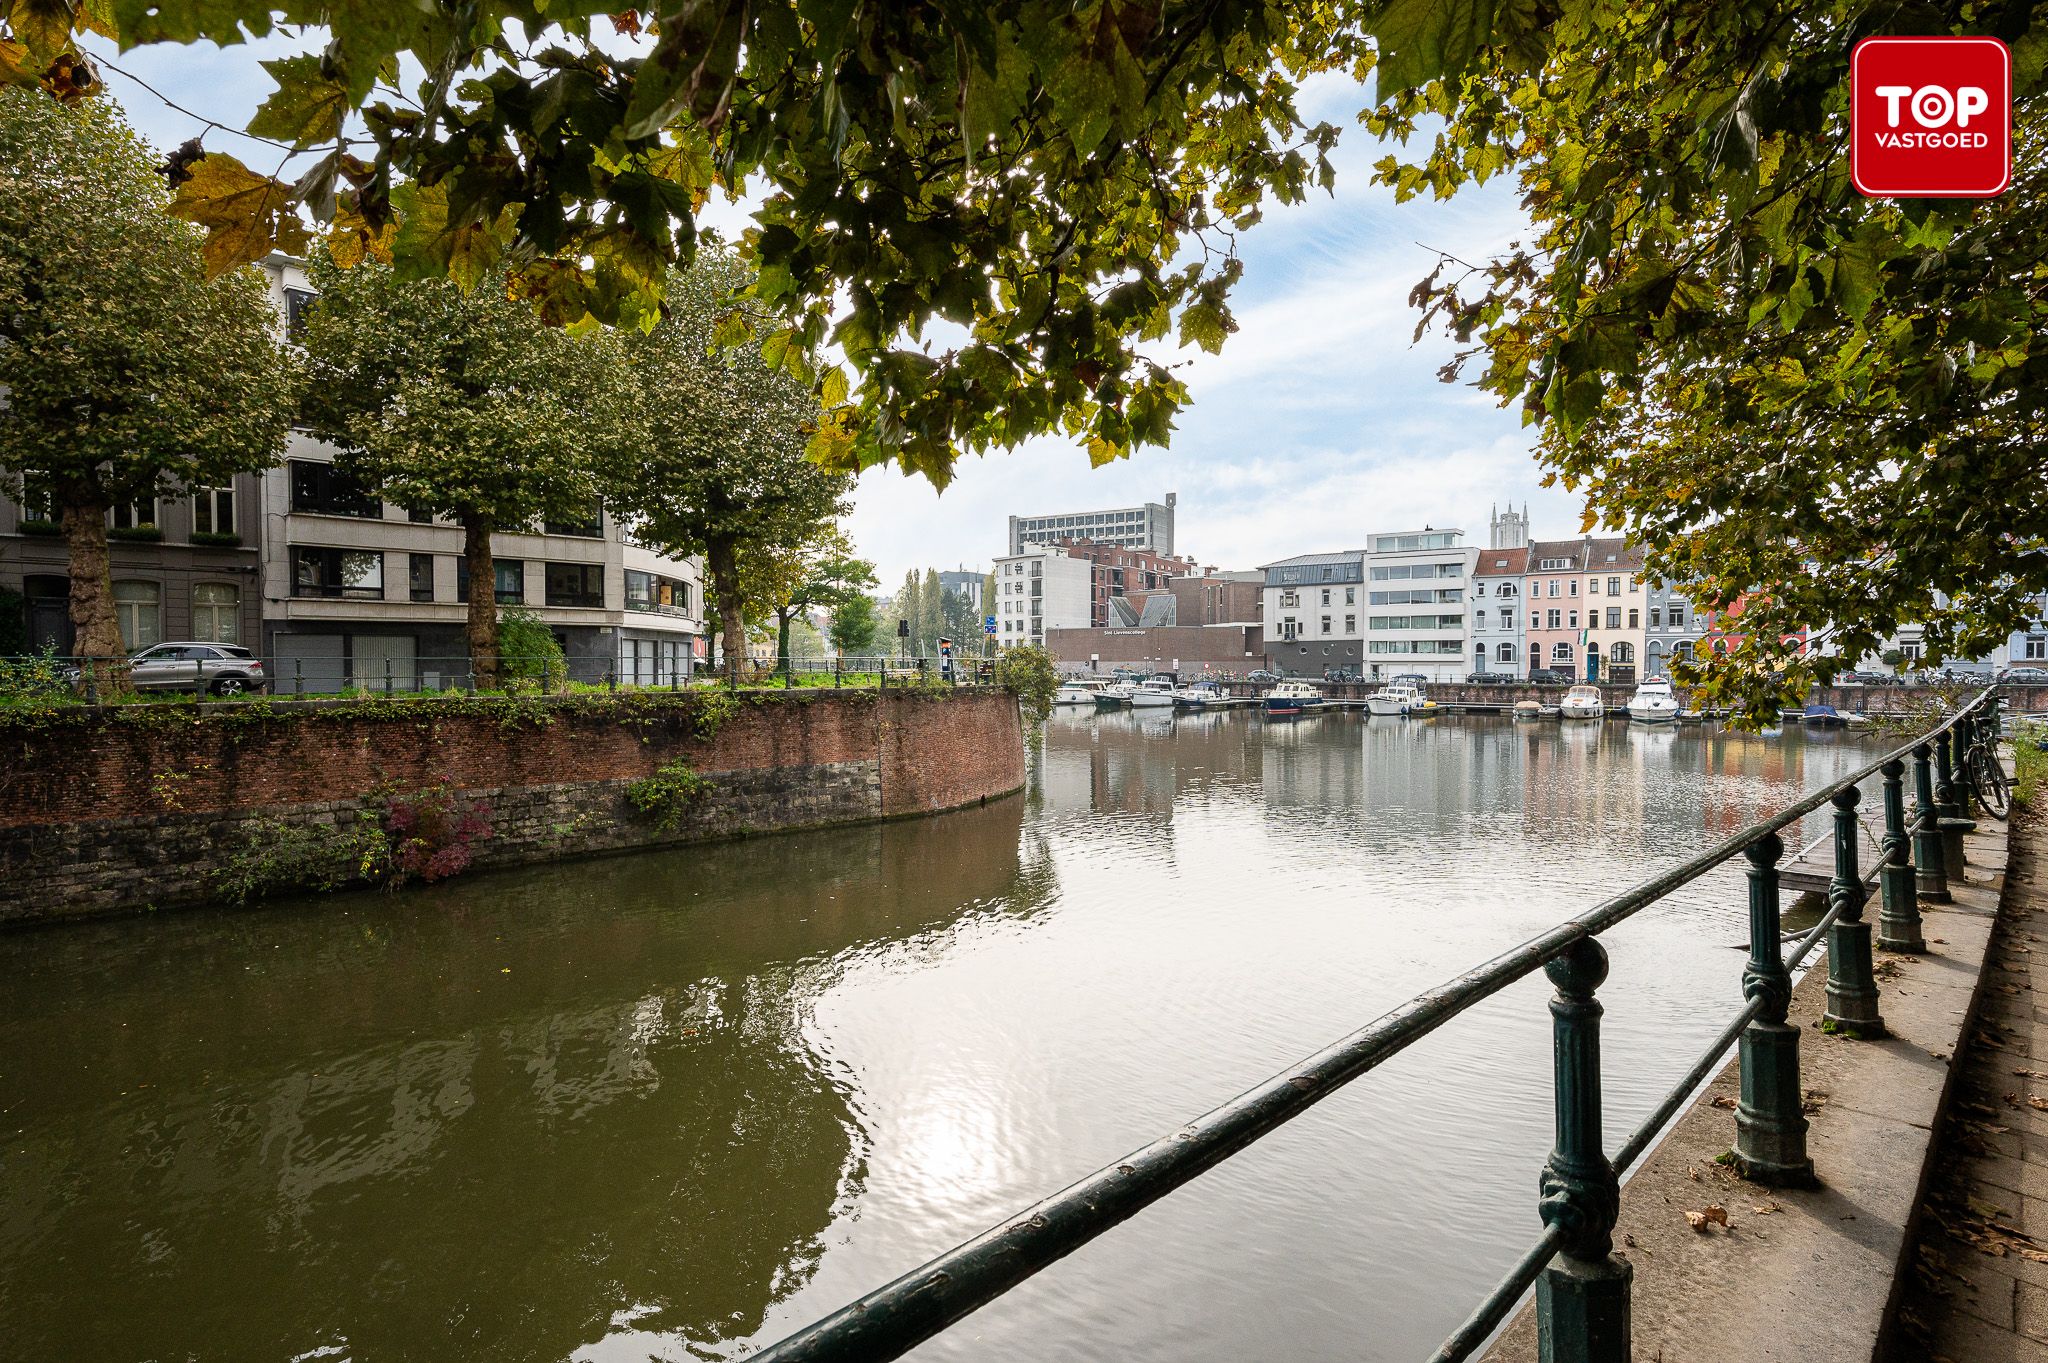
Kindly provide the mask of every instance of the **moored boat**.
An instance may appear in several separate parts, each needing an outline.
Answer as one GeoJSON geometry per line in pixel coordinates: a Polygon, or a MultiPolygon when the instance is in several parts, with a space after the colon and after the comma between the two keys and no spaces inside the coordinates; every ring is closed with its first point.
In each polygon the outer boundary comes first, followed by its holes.
{"type": "Polygon", "coordinates": [[[1136,708],[1171,707],[1175,704],[1175,686],[1170,678],[1155,677],[1134,685],[1131,692],[1130,703],[1136,708]]]}
{"type": "Polygon", "coordinates": [[[1628,719],[1635,722],[1654,724],[1674,723],[1678,717],[1679,707],[1671,682],[1665,677],[1652,677],[1640,683],[1627,704],[1628,719]]]}
{"type": "Polygon", "coordinates": [[[1132,688],[1130,684],[1122,681],[1117,681],[1104,684],[1096,691],[1095,702],[1099,709],[1119,708],[1131,703],[1132,688]]]}
{"type": "Polygon", "coordinates": [[[1518,720],[1537,720],[1542,718],[1543,708],[1538,700],[1528,699],[1517,702],[1513,709],[1513,717],[1518,720]]]}
{"type": "Polygon", "coordinates": [[[1229,700],[1220,686],[1212,682],[1201,682],[1176,689],[1173,693],[1173,702],[1176,708],[1193,710],[1222,708],[1229,700]]]}
{"type": "Polygon", "coordinates": [[[1844,725],[1844,718],[1833,705],[1822,703],[1808,704],[1803,711],[1804,722],[1810,726],[1823,727],[1840,727],[1844,725]]]}
{"type": "Polygon", "coordinates": [[[1323,706],[1324,700],[1321,689],[1307,682],[1289,679],[1279,682],[1264,695],[1264,707],[1269,716],[1297,715],[1323,706]]]}
{"type": "Polygon", "coordinates": [[[1054,697],[1054,706],[1094,706],[1097,702],[1103,683],[1092,679],[1071,678],[1059,685],[1054,697]]]}
{"type": "Polygon", "coordinates": [[[1570,688],[1561,702],[1559,707],[1562,717],[1568,719],[1601,719],[1604,715],[1604,702],[1600,688],[1589,684],[1580,684],[1570,688]]]}
{"type": "Polygon", "coordinates": [[[1414,684],[1397,681],[1386,684],[1366,698],[1367,709],[1371,714],[1387,716],[1410,715],[1434,706],[1414,684]]]}

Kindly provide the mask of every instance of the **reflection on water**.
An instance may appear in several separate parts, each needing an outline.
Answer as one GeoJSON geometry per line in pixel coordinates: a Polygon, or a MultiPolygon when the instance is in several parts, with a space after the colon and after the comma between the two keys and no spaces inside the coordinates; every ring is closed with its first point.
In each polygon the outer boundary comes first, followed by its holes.
{"type": "MultiPolygon", "coordinates": [[[[367,895],[11,935],[0,965],[0,1332],[9,1356],[41,1359],[672,1360],[737,1356],[911,1266],[1469,965],[1697,850],[1865,758],[1856,739],[1327,715],[1282,722],[1238,714],[1058,716],[1045,729],[1026,797],[934,819],[499,874],[397,896],[367,895]]],[[[1413,1358],[1427,1351],[1534,1234],[1534,1175],[1549,1145],[1548,1024],[1540,981],[1524,981],[1295,1124],[917,1352],[924,1359],[1413,1358]]],[[[1612,933],[1606,1045],[1611,1147],[1740,1002],[1742,890],[1729,870],[1612,933]]]]}

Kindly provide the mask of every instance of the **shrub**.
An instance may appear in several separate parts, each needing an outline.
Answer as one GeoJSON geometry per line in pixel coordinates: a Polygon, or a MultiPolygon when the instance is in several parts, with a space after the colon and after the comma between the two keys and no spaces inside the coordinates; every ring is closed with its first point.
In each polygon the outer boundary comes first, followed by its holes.
{"type": "Polygon", "coordinates": [[[667,832],[676,829],[691,806],[713,787],[711,782],[691,769],[680,757],[660,766],[653,775],[630,784],[626,790],[626,798],[646,817],[652,819],[660,830],[667,832]]]}
{"type": "Polygon", "coordinates": [[[445,791],[425,791],[408,798],[392,797],[387,803],[383,827],[390,839],[391,884],[397,884],[412,876],[427,882],[443,880],[468,869],[475,859],[471,844],[491,838],[490,807],[482,802],[458,806],[445,791]]]}
{"type": "Polygon", "coordinates": [[[2030,809],[2038,809],[2043,776],[2048,776],[2048,752],[2044,752],[2041,745],[2048,740],[2048,726],[2036,723],[2021,723],[2016,729],[2013,738],[2014,768],[2013,801],[2030,809]]]}
{"type": "Polygon", "coordinates": [[[1017,697],[1024,714],[1033,723],[1041,722],[1050,714],[1059,683],[1052,654],[1039,645],[1023,645],[1004,650],[996,659],[994,674],[996,683],[1017,697]]]}
{"type": "Polygon", "coordinates": [[[351,883],[384,881],[389,875],[389,839],[377,814],[367,809],[358,811],[352,823],[333,825],[288,823],[282,820],[264,820],[250,827],[244,849],[228,857],[216,877],[215,888],[226,899],[239,904],[286,890],[330,891],[351,883]]]}
{"type": "Polygon", "coordinates": [[[547,692],[559,691],[567,681],[566,659],[561,645],[545,622],[532,609],[514,606],[502,608],[499,617],[500,679],[506,690],[516,692],[537,690],[547,692]]]}

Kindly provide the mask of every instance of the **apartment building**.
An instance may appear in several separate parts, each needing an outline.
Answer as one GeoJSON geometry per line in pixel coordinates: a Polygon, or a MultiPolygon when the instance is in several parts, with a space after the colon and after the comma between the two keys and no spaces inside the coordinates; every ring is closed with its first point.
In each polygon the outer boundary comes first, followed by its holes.
{"type": "MultiPolygon", "coordinates": [[[[280,689],[333,690],[352,685],[409,687],[459,684],[467,675],[465,637],[468,585],[461,527],[428,514],[382,502],[335,466],[336,448],[295,430],[282,465],[265,472],[251,504],[261,515],[250,531],[261,557],[262,651],[275,657],[274,684],[280,689]]],[[[617,518],[595,505],[585,516],[493,534],[496,600],[533,609],[561,642],[574,676],[652,684],[685,675],[706,655],[701,569],[697,561],[672,558],[635,544],[617,518]]],[[[314,300],[299,261],[275,254],[263,262],[283,325],[293,326],[314,300]]]]}
{"type": "Polygon", "coordinates": [[[1086,629],[1092,624],[1095,565],[1057,548],[1041,548],[995,559],[997,632],[994,639],[999,647],[1045,643],[1048,629],[1086,629]]]}
{"type": "Polygon", "coordinates": [[[1008,517],[1008,556],[1021,556],[1031,546],[1086,539],[1114,548],[1143,550],[1171,557],[1175,551],[1175,510],[1178,494],[1168,492],[1163,502],[1111,509],[1008,517]]]}
{"type": "Polygon", "coordinates": [[[1353,550],[1298,556],[1262,566],[1262,637],[1271,666],[1286,674],[1315,677],[1335,668],[1358,672],[1364,667],[1364,628],[1365,552],[1353,550]]]}
{"type": "MultiPolygon", "coordinates": [[[[170,639],[256,646],[261,630],[258,536],[259,475],[244,473],[223,486],[177,491],[111,509],[108,520],[112,589],[123,646],[130,652],[170,639]]],[[[20,594],[28,646],[68,655],[76,650],[69,610],[69,555],[48,492],[16,484],[0,500],[0,588],[20,594]]]]}
{"type": "Polygon", "coordinates": [[[1426,527],[1421,530],[1371,534],[1364,556],[1368,591],[1368,616],[1365,647],[1366,676],[1370,678],[1415,674],[1436,682],[1458,680],[1465,676],[1469,628],[1467,610],[1478,551],[1463,544],[1463,530],[1426,527]]]}

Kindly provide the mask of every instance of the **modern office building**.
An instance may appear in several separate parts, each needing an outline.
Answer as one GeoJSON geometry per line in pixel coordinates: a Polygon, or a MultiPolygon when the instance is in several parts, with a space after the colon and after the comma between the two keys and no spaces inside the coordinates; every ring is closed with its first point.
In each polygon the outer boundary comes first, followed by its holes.
{"type": "MultiPolygon", "coordinates": [[[[338,450],[302,431],[292,432],[283,464],[262,474],[259,494],[245,501],[261,522],[248,525],[248,537],[261,550],[262,652],[275,658],[273,681],[277,689],[333,690],[352,685],[409,687],[459,684],[467,675],[464,629],[468,585],[460,526],[377,499],[334,465],[338,450]]],[[[651,683],[685,675],[705,653],[701,567],[633,544],[615,517],[594,505],[586,516],[493,534],[496,600],[533,609],[561,642],[575,677],[651,683]]],[[[292,326],[314,300],[299,261],[273,254],[264,263],[283,325],[292,326]]]]}
{"type": "Polygon", "coordinates": [[[1282,673],[1313,678],[1338,669],[1359,673],[1364,664],[1364,551],[1355,550],[1298,556],[1263,565],[1262,636],[1271,666],[1282,673]]]}
{"type": "Polygon", "coordinates": [[[1365,646],[1366,678],[1412,674],[1434,681],[1460,680],[1467,672],[1468,601],[1478,551],[1463,544],[1463,530],[1426,527],[1422,530],[1371,534],[1365,556],[1368,615],[1365,646]]]}
{"type": "Polygon", "coordinates": [[[1008,517],[1008,553],[1013,557],[1023,554],[1029,546],[1087,539],[1112,548],[1144,550],[1171,557],[1175,552],[1175,508],[1178,494],[1169,492],[1162,502],[1105,510],[1008,517]]]}

